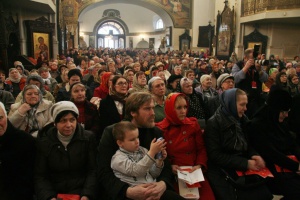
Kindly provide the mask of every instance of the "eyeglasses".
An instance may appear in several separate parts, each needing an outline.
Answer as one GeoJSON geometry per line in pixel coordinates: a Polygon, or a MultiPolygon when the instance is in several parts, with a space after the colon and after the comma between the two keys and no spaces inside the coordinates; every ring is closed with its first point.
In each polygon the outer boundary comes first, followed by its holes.
{"type": "Polygon", "coordinates": [[[116,84],[116,85],[121,86],[127,86],[129,84],[126,82],[119,82],[117,83],[116,84]]]}

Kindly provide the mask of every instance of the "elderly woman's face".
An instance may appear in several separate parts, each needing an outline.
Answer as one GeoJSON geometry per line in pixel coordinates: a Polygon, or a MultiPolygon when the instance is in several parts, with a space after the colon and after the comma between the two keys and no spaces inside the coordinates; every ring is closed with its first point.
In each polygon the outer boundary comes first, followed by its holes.
{"type": "Polygon", "coordinates": [[[73,87],[71,93],[71,97],[74,101],[75,102],[81,102],[85,101],[86,95],[86,91],[84,87],[78,85],[78,86],[73,87]]]}
{"type": "Polygon", "coordinates": [[[26,91],[24,97],[25,98],[25,102],[29,104],[30,105],[36,105],[39,101],[40,100],[39,97],[39,91],[36,89],[29,89],[27,90],[26,91]]]}
{"type": "Polygon", "coordinates": [[[182,88],[182,92],[185,94],[189,95],[193,93],[193,89],[192,84],[193,83],[187,82],[183,84],[182,88]]]}
{"type": "Polygon", "coordinates": [[[10,72],[10,76],[15,79],[19,78],[20,74],[18,71],[19,70],[13,70],[10,72]]]}
{"type": "Polygon", "coordinates": [[[212,81],[210,77],[207,78],[202,82],[202,86],[208,88],[210,88],[212,85],[212,81]]]}
{"type": "Polygon", "coordinates": [[[246,108],[248,101],[247,95],[239,95],[237,98],[237,104],[236,102],[237,108],[238,116],[241,118],[244,114],[247,109],[247,106],[246,108]]]}
{"type": "Polygon", "coordinates": [[[41,70],[40,75],[43,79],[47,79],[49,76],[49,71],[42,71],[41,70]]]}
{"type": "Polygon", "coordinates": [[[56,125],[57,130],[58,128],[59,133],[63,135],[64,136],[68,136],[72,135],[75,131],[76,130],[77,120],[73,114],[69,113],[68,114],[62,117],[56,125]]]}
{"type": "Polygon", "coordinates": [[[137,78],[137,81],[139,85],[144,86],[147,84],[147,80],[145,75],[143,73],[141,76],[140,74],[137,78]]]}

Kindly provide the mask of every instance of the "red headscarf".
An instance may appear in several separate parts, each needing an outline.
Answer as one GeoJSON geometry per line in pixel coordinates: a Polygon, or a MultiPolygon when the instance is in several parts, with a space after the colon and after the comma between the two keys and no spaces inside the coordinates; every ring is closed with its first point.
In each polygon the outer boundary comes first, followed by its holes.
{"type": "Polygon", "coordinates": [[[107,94],[109,93],[109,79],[112,73],[110,72],[105,72],[101,78],[101,82],[100,89],[101,91],[107,94]]]}
{"type": "Polygon", "coordinates": [[[165,111],[166,119],[172,124],[178,125],[183,124],[188,124],[190,122],[189,118],[185,117],[184,121],[179,119],[175,110],[175,105],[176,99],[180,96],[184,97],[187,103],[187,107],[188,105],[187,97],[182,93],[172,93],[170,94],[169,94],[165,101],[165,111]]]}

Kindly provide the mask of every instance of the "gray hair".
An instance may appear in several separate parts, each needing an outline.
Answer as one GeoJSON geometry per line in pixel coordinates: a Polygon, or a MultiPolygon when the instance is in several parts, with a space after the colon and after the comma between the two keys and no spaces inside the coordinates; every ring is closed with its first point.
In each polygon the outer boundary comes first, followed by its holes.
{"type": "Polygon", "coordinates": [[[163,79],[157,76],[153,77],[148,81],[148,88],[150,92],[152,89],[152,85],[154,81],[158,80],[162,80],[163,82],[163,79]]]}
{"type": "Polygon", "coordinates": [[[39,103],[43,100],[43,96],[41,91],[39,87],[33,84],[28,84],[30,85],[26,85],[23,89],[22,93],[23,97],[23,102],[25,102],[25,94],[27,90],[32,89],[36,89],[38,91],[39,95],[39,103]]]}

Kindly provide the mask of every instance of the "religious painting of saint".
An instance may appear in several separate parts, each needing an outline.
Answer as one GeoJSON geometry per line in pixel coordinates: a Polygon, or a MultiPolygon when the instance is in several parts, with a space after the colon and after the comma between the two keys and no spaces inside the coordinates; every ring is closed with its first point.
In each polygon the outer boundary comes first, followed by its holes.
{"type": "Polygon", "coordinates": [[[219,29],[219,32],[217,44],[217,55],[225,56],[229,55],[230,45],[230,32],[231,34],[230,27],[228,25],[224,24],[222,24],[219,29]]]}
{"type": "Polygon", "coordinates": [[[49,34],[47,33],[43,33],[33,32],[33,36],[34,54],[34,58],[37,59],[42,56],[44,57],[44,60],[49,60],[50,55],[49,54],[49,34]]]}

